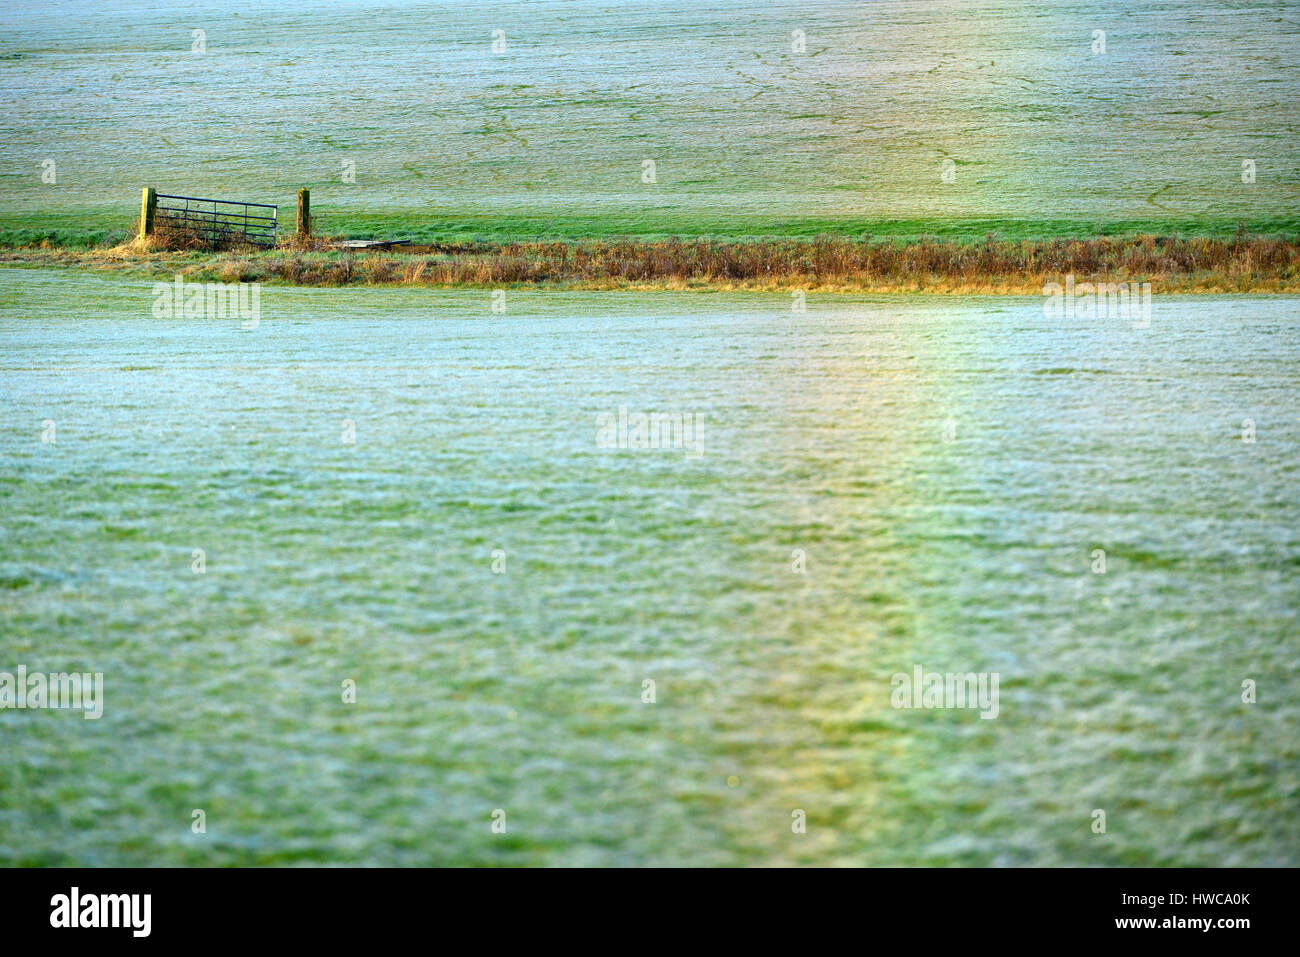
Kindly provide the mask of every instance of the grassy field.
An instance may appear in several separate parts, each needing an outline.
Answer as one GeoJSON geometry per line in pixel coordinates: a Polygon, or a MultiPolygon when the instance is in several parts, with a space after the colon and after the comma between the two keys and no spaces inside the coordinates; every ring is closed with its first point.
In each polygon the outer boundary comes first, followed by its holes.
{"type": "MultiPolygon", "coordinates": [[[[651,217],[578,215],[552,216],[521,214],[502,216],[441,214],[435,211],[344,213],[326,211],[315,215],[316,227],[325,234],[352,239],[405,239],[415,244],[532,242],[632,238],[651,242],[679,238],[742,242],[778,237],[807,239],[824,236],[858,239],[885,238],[906,241],[939,239],[968,244],[994,234],[1000,239],[1038,241],[1145,235],[1220,238],[1231,237],[1243,224],[1252,234],[1300,240],[1300,216],[1266,216],[1249,219],[1183,219],[1151,218],[1116,220],[997,219],[993,218],[876,220],[850,219],[772,219],[758,216],[705,218],[686,213],[651,217]]],[[[47,245],[70,249],[87,249],[117,245],[131,237],[136,210],[115,213],[0,214],[0,249],[47,245]]],[[[280,209],[281,220],[292,229],[293,207],[280,209]]]]}
{"type": "Polygon", "coordinates": [[[1300,861],[1300,712],[1296,381],[1300,380],[1300,6],[1259,0],[771,0],[421,0],[102,1],[57,14],[35,0],[0,4],[0,419],[0,668],[103,673],[103,717],[0,707],[0,865],[813,865],[1293,866],[1300,861]],[[132,241],[143,187],[163,193],[278,205],[282,246],[263,252],[132,241]],[[915,669],[1001,678],[997,720],[964,707],[898,708],[890,687],[915,669]],[[629,410],[693,417],[693,447],[610,448],[600,423],[629,410]],[[1049,316],[1046,284],[1150,282],[1141,308],[1049,316]],[[186,282],[250,283],[248,316],[184,296],[186,282]],[[411,241],[409,251],[356,253],[326,246],[328,237],[411,241]],[[310,188],[316,239],[292,237],[295,191],[310,188]]]}
{"type": "Polygon", "coordinates": [[[1258,3],[1063,2],[801,3],[620,4],[617,19],[594,1],[364,6],[330,0],[309,9],[265,1],[241,11],[198,2],[162,10],[132,2],[98,5],[56,22],[23,1],[0,10],[0,244],[90,246],[120,239],[138,209],[140,189],[278,204],[289,219],[296,189],[309,186],[321,229],[340,235],[421,242],[846,236],[976,240],[991,232],[1010,240],[1133,234],[1229,236],[1243,223],[1254,234],[1294,238],[1300,230],[1298,23],[1293,9],[1258,3]]]}
{"type": "Polygon", "coordinates": [[[1155,297],[1150,324],[1047,319],[1039,302],[1016,297],[812,295],[798,317],[787,294],[512,290],[500,316],[483,289],[265,287],[259,327],[208,318],[155,319],[149,281],[83,270],[9,269],[0,288],[0,667],[104,672],[104,717],[0,708],[0,865],[815,865],[1294,866],[1300,861],[1300,677],[1296,652],[1300,518],[1296,487],[1297,298],[1155,297]],[[997,720],[963,709],[900,710],[891,705],[891,676],[915,667],[1001,674],[997,720]],[[597,415],[621,406],[702,413],[703,452],[600,448],[597,415]],[[57,443],[41,442],[42,419],[57,419],[57,443]],[[1241,700],[1244,678],[1259,682],[1258,703],[1241,700]],[[508,813],[508,833],[489,829],[495,808],[508,813]],[[807,812],[807,833],[791,832],[792,810],[807,812]],[[1258,424],[1257,442],[1242,442],[1244,417],[1258,424]],[[359,686],[355,705],[340,698],[345,678],[359,686]],[[1092,831],[1094,809],[1108,814],[1107,834],[1092,831]],[[191,831],[193,810],[207,812],[206,833],[191,831]]]}

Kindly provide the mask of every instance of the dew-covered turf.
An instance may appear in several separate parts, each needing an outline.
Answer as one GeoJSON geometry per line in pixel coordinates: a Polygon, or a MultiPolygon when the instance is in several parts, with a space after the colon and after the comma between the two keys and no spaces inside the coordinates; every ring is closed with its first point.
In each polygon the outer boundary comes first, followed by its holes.
{"type": "Polygon", "coordinates": [[[227,320],[154,320],[150,282],[59,271],[0,272],[0,669],[103,672],[104,716],[95,722],[68,711],[0,711],[0,861],[9,864],[1298,864],[1300,552],[1295,391],[1300,375],[1295,297],[1157,297],[1147,330],[1119,320],[1048,320],[1036,298],[810,296],[801,315],[786,294],[508,292],[506,315],[493,314],[488,291],[263,288],[257,329],[227,320]],[[891,677],[919,666],[936,671],[999,674],[999,713],[891,708],[891,677]],[[600,448],[598,417],[620,408],[701,414],[700,453],[600,448]],[[206,834],[191,832],[193,810],[206,811],[206,834]],[[491,831],[493,810],[506,812],[506,834],[491,831]]]}
{"type": "Polygon", "coordinates": [[[619,235],[747,236],[843,234],[1048,237],[1106,231],[1230,233],[1239,221],[1265,234],[1300,229],[1299,15],[1294,5],[1256,2],[824,2],[503,2],[495,3],[205,2],[92,4],[60,17],[36,0],[10,0],[0,11],[0,241],[93,242],[129,228],[142,190],[279,204],[290,221],[297,189],[309,186],[322,228],[359,236],[411,239],[577,237],[619,235]],[[1255,163],[1255,182],[1243,184],[1243,160],[1255,163]],[[1094,31],[1104,31],[1105,52],[1094,52],[1094,31]],[[56,183],[45,182],[46,160],[55,163],[56,183]]]}

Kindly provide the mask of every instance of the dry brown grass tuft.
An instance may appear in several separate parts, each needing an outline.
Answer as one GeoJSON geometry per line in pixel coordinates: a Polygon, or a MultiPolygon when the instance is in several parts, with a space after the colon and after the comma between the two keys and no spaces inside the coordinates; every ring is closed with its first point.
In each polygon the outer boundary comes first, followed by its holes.
{"type": "Polygon", "coordinates": [[[276,244],[276,250],[299,252],[316,252],[330,250],[339,242],[340,237],[314,233],[303,235],[296,232],[280,234],[276,244]]]}
{"type": "Polygon", "coordinates": [[[248,253],[260,252],[260,248],[255,245],[233,237],[218,237],[197,228],[194,224],[175,219],[160,212],[155,216],[153,233],[146,237],[140,237],[140,222],[138,217],[132,225],[129,239],[114,249],[139,253],[174,252],[211,252],[228,251],[248,253]]]}

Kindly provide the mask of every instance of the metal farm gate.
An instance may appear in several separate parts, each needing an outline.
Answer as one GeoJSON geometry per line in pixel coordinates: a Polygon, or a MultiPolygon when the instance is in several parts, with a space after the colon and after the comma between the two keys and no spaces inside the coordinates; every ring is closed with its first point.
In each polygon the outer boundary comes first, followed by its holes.
{"type": "Polygon", "coordinates": [[[157,193],[154,224],[165,222],[168,227],[193,232],[216,244],[241,241],[264,248],[273,247],[276,243],[278,209],[272,205],[200,198],[157,193]]]}

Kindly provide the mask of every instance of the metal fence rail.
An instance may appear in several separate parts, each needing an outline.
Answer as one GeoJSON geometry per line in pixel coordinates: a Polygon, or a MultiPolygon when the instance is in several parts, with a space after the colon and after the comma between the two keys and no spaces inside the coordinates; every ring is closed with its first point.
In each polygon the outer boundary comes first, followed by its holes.
{"type": "Polygon", "coordinates": [[[217,244],[235,241],[242,241],[262,247],[272,247],[276,244],[278,209],[272,205],[200,198],[157,193],[156,223],[184,230],[191,230],[217,244]]]}

